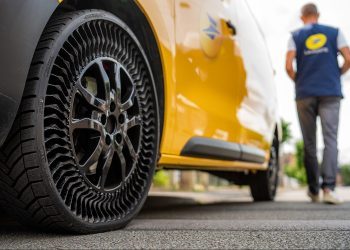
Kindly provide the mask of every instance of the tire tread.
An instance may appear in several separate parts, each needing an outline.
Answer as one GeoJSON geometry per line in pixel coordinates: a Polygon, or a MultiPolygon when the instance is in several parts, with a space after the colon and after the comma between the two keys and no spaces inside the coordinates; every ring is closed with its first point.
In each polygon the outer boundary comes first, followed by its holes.
{"type": "Polygon", "coordinates": [[[66,229],[72,226],[61,213],[57,211],[54,200],[50,196],[49,192],[45,189],[43,184],[44,180],[38,162],[37,164],[38,153],[35,149],[35,136],[36,110],[38,106],[37,93],[41,73],[45,59],[44,58],[48,50],[50,50],[61,29],[70,21],[72,20],[74,15],[79,15],[79,12],[72,12],[56,17],[51,18],[45,29],[37,46],[28,75],[19,111],[7,140],[0,150],[0,203],[3,209],[11,215],[19,218],[25,224],[35,225],[41,228],[53,230],[59,230],[66,229]]]}

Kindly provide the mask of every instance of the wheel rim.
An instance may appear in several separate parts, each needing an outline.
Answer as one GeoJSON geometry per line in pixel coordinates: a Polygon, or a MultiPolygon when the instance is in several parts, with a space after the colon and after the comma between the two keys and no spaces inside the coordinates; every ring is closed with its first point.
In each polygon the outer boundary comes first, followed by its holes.
{"type": "Polygon", "coordinates": [[[140,140],[142,128],[142,121],[138,101],[136,97],[136,87],[130,76],[121,64],[110,58],[98,58],[91,62],[82,73],[75,85],[73,92],[73,100],[71,108],[70,123],[70,133],[72,146],[75,158],[79,165],[79,170],[86,180],[92,187],[102,192],[108,192],[113,191],[119,187],[129,176],[136,164],[140,147],[140,140]],[[128,136],[132,133],[132,137],[128,136]]]}
{"type": "Polygon", "coordinates": [[[143,202],[150,186],[157,156],[158,144],[158,109],[152,75],[145,56],[140,45],[132,34],[123,28],[127,26],[114,19],[100,19],[88,21],[75,28],[67,38],[54,61],[47,87],[44,105],[44,137],[47,162],[56,190],[60,197],[74,217],[89,223],[101,223],[117,221],[123,223],[132,218],[134,212],[138,210],[143,202]]]}

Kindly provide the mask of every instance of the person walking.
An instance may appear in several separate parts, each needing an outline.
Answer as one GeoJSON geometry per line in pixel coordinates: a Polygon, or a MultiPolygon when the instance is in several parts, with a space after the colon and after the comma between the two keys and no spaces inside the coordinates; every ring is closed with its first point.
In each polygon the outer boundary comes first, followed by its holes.
{"type": "Polygon", "coordinates": [[[333,204],[339,204],[344,201],[335,194],[336,178],[338,167],[338,147],[337,142],[339,118],[340,104],[343,97],[341,87],[341,75],[347,72],[350,67],[350,50],[343,34],[339,29],[317,23],[320,15],[315,4],[310,3],[303,6],[301,10],[301,18],[304,24],[303,27],[293,32],[288,43],[288,50],[286,58],[286,70],[290,78],[295,82],[296,96],[296,103],[299,120],[304,142],[304,162],[306,169],[308,185],[308,195],[314,203],[320,201],[319,194],[320,187],[319,182],[320,172],[322,178],[323,202],[333,204]],[[316,134],[317,117],[320,117],[325,148],[323,154],[323,159],[320,171],[317,157],[316,134]],[[338,61],[338,56],[339,53],[344,57],[344,64],[340,67],[338,61]],[[295,58],[297,67],[295,71],[293,64],[295,58]]]}

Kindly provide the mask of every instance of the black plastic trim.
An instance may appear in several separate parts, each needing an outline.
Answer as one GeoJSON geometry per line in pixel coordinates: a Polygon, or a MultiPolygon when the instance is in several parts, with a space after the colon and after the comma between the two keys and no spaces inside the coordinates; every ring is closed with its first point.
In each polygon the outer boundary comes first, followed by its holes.
{"type": "Polygon", "coordinates": [[[259,149],[244,145],[241,145],[240,144],[242,156],[241,154],[241,160],[249,162],[262,163],[264,163],[266,159],[265,160],[265,155],[266,155],[264,151],[259,149]]]}
{"type": "Polygon", "coordinates": [[[39,39],[46,24],[58,5],[58,0],[2,0],[0,4],[0,75],[1,79],[0,84],[0,108],[0,126],[1,130],[0,135],[0,147],[3,143],[11,127],[20,104],[30,65],[39,39]]]}
{"type": "Polygon", "coordinates": [[[194,137],[188,141],[181,153],[182,156],[203,157],[212,159],[235,160],[240,159],[241,155],[241,150],[239,144],[231,143],[219,140],[199,137],[194,137]]]}
{"type": "Polygon", "coordinates": [[[187,142],[185,146],[181,152],[181,156],[199,157],[202,158],[222,160],[244,161],[258,163],[264,163],[266,159],[265,158],[265,152],[262,150],[248,146],[235,143],[228,142],[216,139],[207,138],[201,137],[193,137],[187,142]]]}

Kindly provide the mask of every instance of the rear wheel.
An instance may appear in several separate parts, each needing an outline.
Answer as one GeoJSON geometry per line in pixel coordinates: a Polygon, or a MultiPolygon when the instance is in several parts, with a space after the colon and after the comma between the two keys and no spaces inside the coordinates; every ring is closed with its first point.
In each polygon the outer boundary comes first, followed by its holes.
{"type": "Polygon", "coordinates": [[[146,57],[140,44],[125,23],[107,12],[95,10],[68,13],[52,18],[45,29],[34,56],[20,109],[8,140],[1,150],[0,185],[1,199],[6,209],[25,223],[45,228],[61,229],[84,233],[97,232],[124,227],[139,211],[144,202],[150,187],[158,153],[159,129],[158,105],[152,74],[146,57]]]}
{"type": "Polygon", "coordinates": [[[278,152],[278,148],[279,144],[277,136],[275,136],[270,151],[270,158],[267,171],[260,171],[250,176],[250,186],[251,194],[255,202],[256,201],[273,201],[275,197],[277,189],[278,183],[279,161],[278,152]]]}

